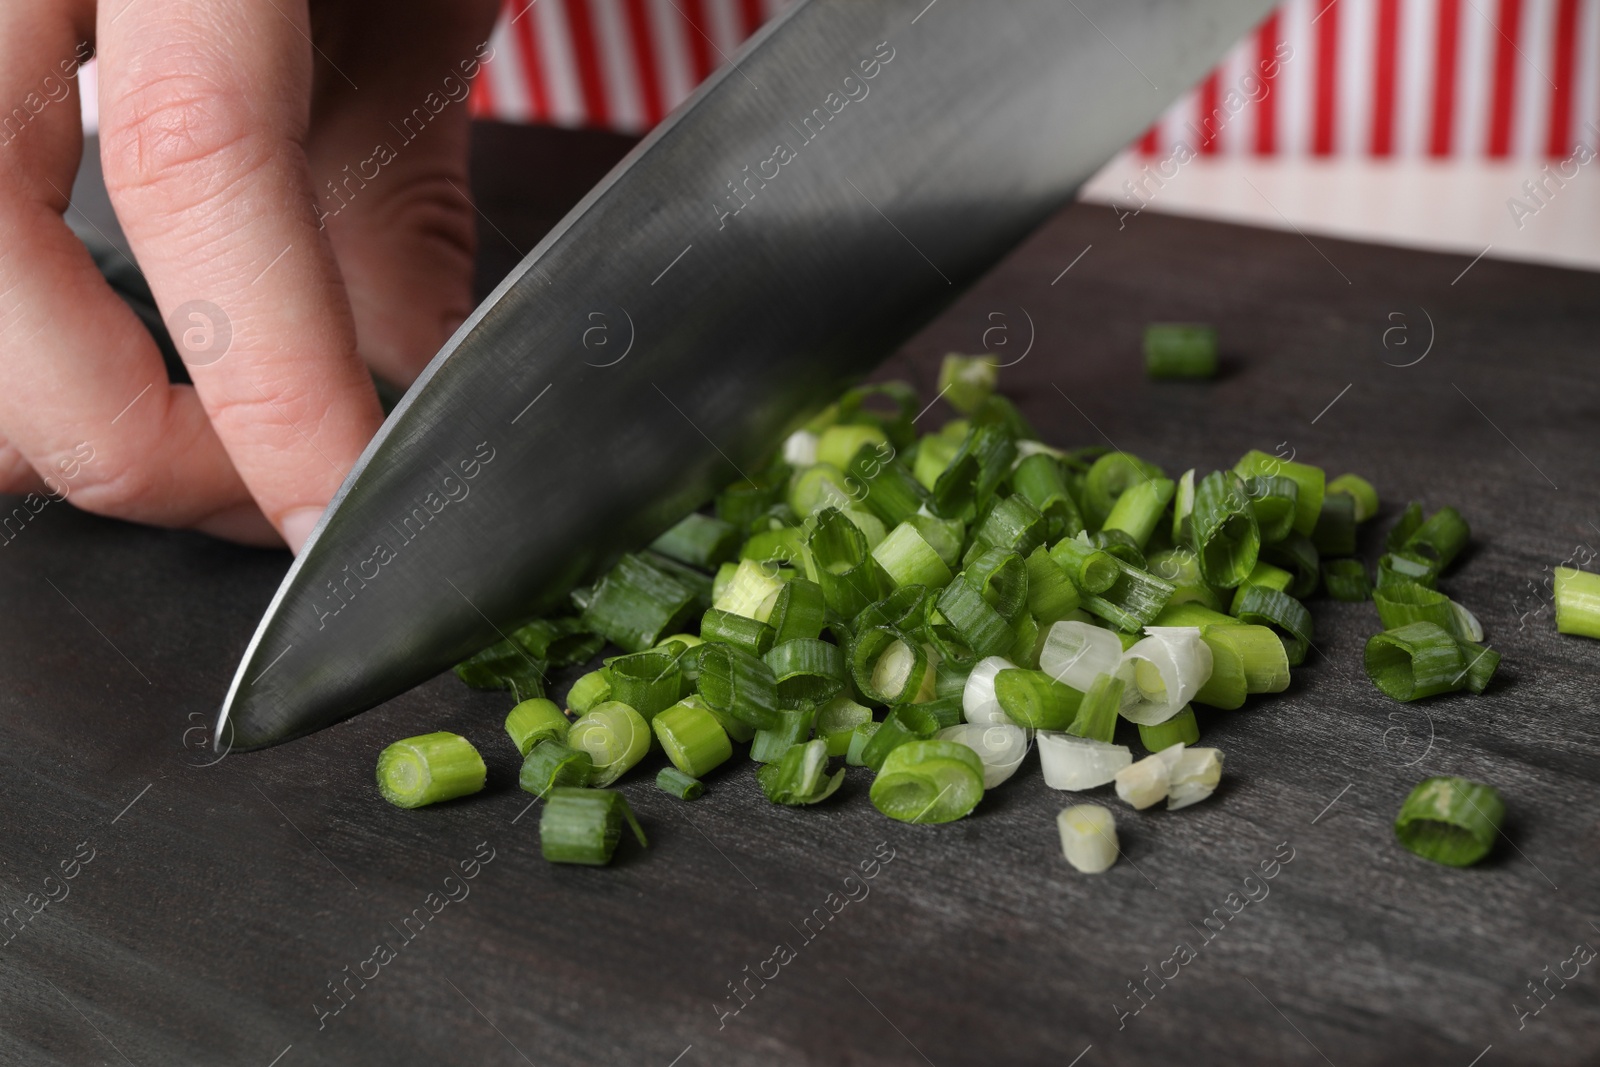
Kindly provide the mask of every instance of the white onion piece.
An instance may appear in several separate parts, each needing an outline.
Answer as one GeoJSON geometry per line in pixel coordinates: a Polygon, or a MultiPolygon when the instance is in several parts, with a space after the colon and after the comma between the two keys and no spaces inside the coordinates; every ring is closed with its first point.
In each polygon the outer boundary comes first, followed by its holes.
{"type": "Polygon", "coordinates": [[[1199,627],[1146,627],[1147,636],[1124,652],[1122,664],[1123,678],[1141,699],[1130,707],[1125,704],[1122,715],[1139,725],[1157,725],[1177,715],[1209,679],[1213,665],[1211,649],[1201,640],[1199,627]]]}
{"type": "Polygon", "coordinates": [[[1103,806],[1090,804],[1069,807],[1058,814],[1057,821],[1063,853],[1068,862],[1080,872],[1092,874],[1102,873],[1113,865],[1120,853],[1114,819],[1111,812],[1103,806]]]}
{"type": "Polygon", "coordinates": [[[967,679],[963,692],[963,713],[967,723],[1014,725],[1001,708],[995,695],[994,677],[1002,670],[1015,669],[1015,665],[1003,657],[991,656],[979,661],[973,668],[967,679]]]}
{"type": "Polygon", "coordinates": [[[1223,759],[1223,754],[1219,749],[1206,747],[1185,748],[1174,762],[1169,777],[1168,810],[1177,810],[1206,799],[1212,794],[1220,781],[1223,759]]]}
{"type": "Polygon", "coordinates": [[[1172,768],[1181,757],[1185,746],[1180,743],[1133,763],[1116,774],[1114,781],[1118,797],[1137,809],[1148,808],[1169,796],[1172,768]]]}
{"type": "Polygon", "coordinates": [[[1132,764],[1131,752],[1127,747],[1053,731],[1041,731],[1037,736],[1045,784],[1052,788],[1071,791],[1082,791],[1105,785],[1113,781],[1122,770],[1132,764]]]}
{"type": "Polygon", "coordinates": [[[1028,749],[1027,730],[1014,725],[965,723],[939,730],[935,735],[935,739],[953,741],[969,747],[978,755],[984,766],[984,790],[993,789],[1013,775],[1025,759],[1028,749]]]}
{"type": "Polygon", "coordinates": [[[1052,624],[1040,652],[1040,668],[1054,679],[1081,692],[1086,692],[1100,674],[1115,672],[1123,656],[1121,641],[1113,632],[1098,626],[1078,621],[1063,621],[1052,624]]]}
{"type": "Polygon", "coordinates": [[[1451,600],[1450,606],[1458,622],[1467,634],[1469,640],[1476,644],[1482,642],[1484,637],[1484,631],[1480,621],[1471,611],[1460,604],[1451,600]]]}
{"type": "Polygon", "coordinates": [[[802,429],[794,432],[784,441],[782,452],[784,461],[796,469],[812,466],[817,462],[817,449],[820,438],[817,434],[802,429]]]}

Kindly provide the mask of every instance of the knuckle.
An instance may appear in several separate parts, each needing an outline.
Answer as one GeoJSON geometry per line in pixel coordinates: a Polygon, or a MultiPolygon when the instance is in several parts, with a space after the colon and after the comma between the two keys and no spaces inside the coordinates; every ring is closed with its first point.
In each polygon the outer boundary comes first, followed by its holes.
{"type": "Polygon", "coordinates": [[[139,518],[159,487],[161,473],[141,455],[129,455],[125,450],[117,450],[115,454],[104,455],[91,467],[86,467],[81,477],[73,487],[71,502],[83,510],[96,514],[127,518],[139,518]]]}

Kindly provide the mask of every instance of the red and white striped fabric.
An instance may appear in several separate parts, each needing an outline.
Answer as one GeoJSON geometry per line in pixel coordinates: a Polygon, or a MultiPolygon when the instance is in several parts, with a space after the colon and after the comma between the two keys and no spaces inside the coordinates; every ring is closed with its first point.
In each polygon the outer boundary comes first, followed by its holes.
{"type": "MultiPolygon", "coordinates": [[[[1227,57],[1202,85],[1178,101],[1137,145],[1147,155],[1165,155],[1180,141],[1202,154],[1363,158],[1453,158],[1566,157],[1587,129],[1587,144],[1600,137],[1600,66],[1600,0],[1287,0],[1227,57]]],[[[509,0],[492,39],[494,55],[475,84],[472,105],[477,115],[509,120],[643,132],[665,115],[786,0],[509,0]]]]}

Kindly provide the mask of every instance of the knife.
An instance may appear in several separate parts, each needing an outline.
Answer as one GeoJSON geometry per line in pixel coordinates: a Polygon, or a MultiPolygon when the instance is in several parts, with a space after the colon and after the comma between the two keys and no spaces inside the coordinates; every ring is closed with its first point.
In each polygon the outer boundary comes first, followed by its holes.
{"type": "Polygon", "coordinates": [[[392,698],[500,639],[519,622],[562,605],[568,591],[752,471],[789,431],[879,362],[1073,196],[1075,190],[1268,11],[1273,0],[801,0],[767,25],[660,125],[556,226],[448,341],[360,457],[279,588],[244,655],[219,715],[215,749],[255,749],[309,733],[392,698]]]}

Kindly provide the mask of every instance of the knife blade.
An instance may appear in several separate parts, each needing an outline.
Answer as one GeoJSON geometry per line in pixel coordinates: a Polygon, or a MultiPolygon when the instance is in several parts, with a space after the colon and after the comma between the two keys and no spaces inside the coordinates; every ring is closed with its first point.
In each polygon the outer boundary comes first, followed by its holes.
{"type": "Polygon", "coordinates": [[[244,654],[219,716],[215,747],[250,749],[298,737],[383,702],[502,638],[516,623],[560,605],[568,590],[750,472],[790,429],[881,360],[1040,224],[1270,8],[1271,0],[1034,0],[979,5],[968,0],[802,0],[769,24],[633,150],[524,260],[445,345],[363,453],[278,590],[244,654]]]}

